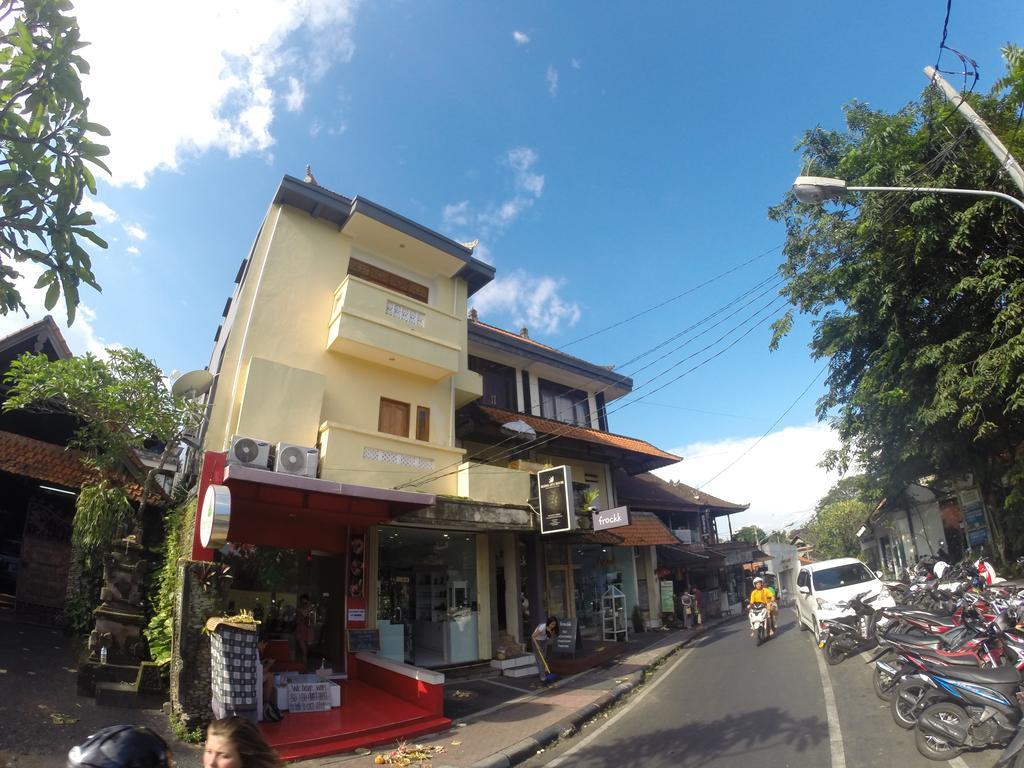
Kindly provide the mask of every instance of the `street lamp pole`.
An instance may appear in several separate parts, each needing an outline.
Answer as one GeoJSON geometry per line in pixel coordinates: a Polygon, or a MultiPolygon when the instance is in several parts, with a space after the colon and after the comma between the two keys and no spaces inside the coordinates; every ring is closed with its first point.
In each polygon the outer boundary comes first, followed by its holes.
{"type": "Polygon", "coordinates": [[[792,185],[793,194],[800,202],[818,204],[828,200],[837,199],[847,192],[889,192],[909,194],[949,194],[980,197],[995,197],[1011,203],[1024,210],[1024,201],[998,191],[933,187],[848,186],[845,180],[827,177],[799,176],[792,185]]]}

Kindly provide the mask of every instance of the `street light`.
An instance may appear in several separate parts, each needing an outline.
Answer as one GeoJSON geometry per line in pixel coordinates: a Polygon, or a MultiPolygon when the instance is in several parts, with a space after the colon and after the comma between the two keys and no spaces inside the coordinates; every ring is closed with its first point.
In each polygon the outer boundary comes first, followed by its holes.
{"type": "Polygon", "coordinates": [[[952,194],[978,197],[983,196],[996,197],[1009,202],[1024,210],[1024,201],[1003,193],[989,190],[962,189],[934,187],[897,187],[875,186],[848,186],[845,180],[834,178],[810,176],[798,176],[792,186],[792,191],[797,200],[804,203],[819,204],[829,200],[841,198],[846,192],[891,192],[917,194],[952,194]]]}

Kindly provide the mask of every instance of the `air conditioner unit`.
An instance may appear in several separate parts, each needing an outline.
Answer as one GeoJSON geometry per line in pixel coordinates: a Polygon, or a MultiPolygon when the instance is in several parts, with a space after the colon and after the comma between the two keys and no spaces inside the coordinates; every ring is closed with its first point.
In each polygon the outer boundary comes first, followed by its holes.
{"type": "Polygon", "coordinates": [[[275,471],[288,474],[315,478],[317,474],[319,457],[318,449],[285,443],[278,443],[276,451],[275,471]]]}
{"type": "Polygon", "coordinates": [[[269,442],[253,438],[240,436],[233,436],[227,458],[228,465],[237,465],[262,469],[269,469],[271,446],[269,442]]]}
{"type": "Polygon", "coordinates": [[[696,532],[690,529],[675,529],[673,532],[678,539],[682,543],[690,544],[697,543],[696,532]]]}

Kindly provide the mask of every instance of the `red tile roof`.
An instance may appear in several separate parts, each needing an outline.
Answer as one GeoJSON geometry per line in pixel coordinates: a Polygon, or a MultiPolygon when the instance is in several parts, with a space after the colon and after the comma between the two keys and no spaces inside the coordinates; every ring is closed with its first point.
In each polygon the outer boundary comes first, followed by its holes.
{"type": "Polygon", "coordinates": [[[671,545],[677,544],[680,542],[654,514],[646,512],[631,512],[629,525],[607,530],[621,539],[621,546],[638,546],[671,545]]]}
{"type": "MultiPolygon", "coordinates": [[[[99,475],[82,462],[84,452],[0,430],[0,471],[24,477],[70,490],[78,489],[83,485],[97,482],[99,475]]],[[[131,481],[125,488],[132,499],[138,501],[142,495],[142,485],[131,481]]],[[[155,495],[150,498],[150,503],[162,504],[164,500],[155,495]]]]}
{"type": "Polygon", "coordinates": [[[511,421],[523,421],[533,428],[537,433],[585,441],[591,443],[633,452],[664,460],[668,463],[674,463],[682,459],[678,456],[668,453],[643,440],[582,427],[536,416],[508,411],[487,406],[479,405],[479,410],[499,424],[511,421]]]}
{"type": "Polygon", "coordinates": [[[629,476],[622,472],[617,472],[615,478],[617,496],[624,503],[639,506],[645,504],[655,508],[672,508],[682,506],[689,508],[711,508],[716,517],[721,515],[739,512],[749,508],[749,504],[741,504],[727,501],[679,482],[669,482],[651,473],[644,473],[633,476],[629,476]]]}

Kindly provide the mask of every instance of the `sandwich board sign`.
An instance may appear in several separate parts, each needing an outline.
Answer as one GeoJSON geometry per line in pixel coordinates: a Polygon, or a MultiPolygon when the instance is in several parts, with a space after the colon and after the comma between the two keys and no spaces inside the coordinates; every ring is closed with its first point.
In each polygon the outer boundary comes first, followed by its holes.
{"type": "Polygon", "coordinates": [[[538,471],[538,489],[541,524],[541,533],[546,534],[571,531],[576,528],[575,508],[574,508],[571,470],[567,465],[538,471]]]}

